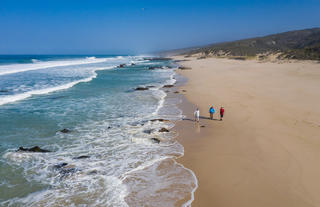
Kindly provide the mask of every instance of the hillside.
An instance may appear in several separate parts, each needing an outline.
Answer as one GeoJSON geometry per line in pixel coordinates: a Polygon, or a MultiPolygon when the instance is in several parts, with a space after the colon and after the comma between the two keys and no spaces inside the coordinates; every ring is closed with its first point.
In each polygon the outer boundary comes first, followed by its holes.
{"type": "Polygon", "coordinates": [[[293,31],[270,35],[262,37],[253,38],[229,42],[218,43],[196,48],[192,48],[173,51],[171,51],[172,53],[188,55],[198,54],[202,57],[212,56],[216,56],[239,57],[237,58],[246,57],[257,57],[262,59],[270,55],[275,55],[279,59],[303,59],[320,60],[320,28],[312,28],[314,29],[309,29],[293,31]]]}

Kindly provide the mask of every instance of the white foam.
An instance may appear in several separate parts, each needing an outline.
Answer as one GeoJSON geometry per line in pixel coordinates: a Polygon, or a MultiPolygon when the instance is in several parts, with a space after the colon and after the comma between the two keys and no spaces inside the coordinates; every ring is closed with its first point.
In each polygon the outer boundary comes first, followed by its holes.
{"type": "Polygon", "coordinates": [[[153,113],[153,115],[157,115],[159,111],[163,106],[165,99],[165,98],[167,95],[165,92],[159,89],[155,91],[154,90],[154,94],[157,98],[158,97],[159,100],[158,105],[156,109],[153,113]]]}
{"type": "Polygon", "coordinates": [[[1,96],[0,103],[0,105],[2,105],[18,101],[28,98],[29,98],[34,95],[40,95],[47,94],[53,92],[70,88],[79,83],[84,82],[89,82],[93,79],[97,77],[97,73],[95,73],[95,71],[111,69],[115,67],[102,67],[100,68],[95,68],[94,72],[91,72],[94,74],[90,76],[90,77],[67,83],[62,85],[36,90],[29,91],[24,93],[18,94],[13,95],[1,96]]]}
{"type": "Polygon", "coordinates": [[[11,199],[7,201],[0,202],[0,206],[27,206],[31,207],[46,206],[93,206],[91,207],[109,206],[128,207],[124,199],[127,193],[126,188],[119,179],[113,176],[98,175],[92,176],[85,175],[80,173],[71,177],[67,179],[69,180],[64,180],[64,184],[59,185],[29,194],[28,196],[20,198],[18,197],[11,199]],[[84,186],[89,186],[88,189],[84,186]]]}
{"type": "MultiPolygon", "coordinates": [[[[146,129],[158,129],[162,127],[173,127],[173,122],[142,122],[154,118],[158,118],[158,114],[137,113],[137,117],[114,117],[89,121],[79,126],[74,126],[73,133],[67,134],[57,133],[55,138],[66,140],[68,144],[41,146],[47,149],[56,149],[51,153],[25,153],[13,152],[5,153],[5,158],[21,166],[24,170],[23,176],[29,181],[43,184],[49,187],[21,198],[14,198],[7,201],[0,202],[0,206],[58,206],[120,206],[127,207],[126,197],[130,192],[130,188],[135,191],[145,193],[145,196],[138,194],[144,199],[148,199],[151,193],[158,196],[157,192],[171,185],[179,187],[180,182],[188,186],[187,190],[177,188],[185,195],[189,196],[191,191],[191,200],[184,204],[185,207],[189,206],[193,199],[193,194],[197,186],[197,182],[193,172],[186,169],[179,163],[171,162],[173,168],[168,168],[168,172],[162,171],[159,177],[157,166],[167,159],[174,159],[183,155],[183,146],[174,140],[170,141],[174,137],[165,137],[163,133],[154,133],[164,141],[159,144],[150,144],[150,138],[154,137],[154,134],[150,135],[142,131],[146,129]],[[123,181],[127,178],[142,174],[142,178],[154,185],[147,185],[145,189],[138,186],[128,185],[123,181]],[[71,173],[61,179],[61,173],[53,167],[64,162],[69,163],[69,165],[80,170],[75,173],[71,173]],[[81,155],[89,155],[90,159],[72,159],[81,155]],[[146,123],[142,126],[130,126],[132,122],[146,123]],[[73,202],[84,201],[80,204],[73,202]],[[97,173],[90,174],[93,170],[97,173]],[[177,174],[179,179],[174,179],[177,174]],[[109,125],[113,128],[108,129],[109,125]]],[[[159,100],[156,111],[163,107],[166,95],[162,89],[162,84],[152,89],[152,95],[159,100]]],[[[162,193],[156,201],[165,201],[165,198],[171,198],[171,191],[168,197],[162,193]]],[[[166,84],[170,84],[175,81],[172,74],[166,84]]],[[[96,109],[92,107],[86,107],[87,113],[96,109]]],[[[172,192],[178,197],[182,194],[172,192]]],[[[152,105],[151,113],[156,107],[152,105]]],[[[133,93],[125,93],[129,97],[133,93]]],[[[161,206],[171,206],[169,205],[157,205],[161,206]]]]}
{"type": "Polygon", "coordinates": [[[40,62],[38,59],[31,59],[31,60],[33,63],[40,62]]]}
{"type": "Polygon", "coordinates": [[[111,60],[122,59],[121,55],[120,57],[112,58],[102,58],[88,57],[83,59],[69,60],[53,61],[39,62],[35,61],[34,63],[26,64],[20,64],[4,65],[0,66],[0,75],[6,75],[16,73],[29,71],[33,70],[48,69],[46,68],[65,66],[77,65],[88,64],[105,62],[111,60]]]}
{"type": "MultiPolygon", "coordinates": [[[[175,206],[175,203],[185,197],[189,196],[189,192],[194,190],[197,184],[196,180],[192,171],[188,170],[180,164],[173,159],[169,158],[165,158],[160,160],[159,160],[144,168],[133,171],[125,177],[124,182],[129,185],[129,193],[126,199],[131,206],[149,206],[153,207],[162,206],[172,207],[175,206]],[[177,185],[173,185],[174,182],[180,183],[177,185]],[[175,181],[172,180],[173,176],[175,181]]],[[[182,206],[186,207],[193,201],[189,201],[182,206]]]]}
{"type": "Polygon", "coordinates": [[[3,156],[3,158],[8,159],[14,162],[18,163],[25,162],[27,160],[31,160],[33,158],[33,154],[29,153],[25,153],[13,152],[9,151],[11,152],[6,152],[3,156]]]}
{"type": "Polygon", "coordinates": [[[0,100],[0,105],[2,105],[18,101],[31,97],[33,95],[38,95],[47,94],[52,92],[66,89],[70,88],[79,83],[84,82],[88,82],[92,80],[92,79],[96,77],[96,74],[93,75],[93,76],[83,79],[71,82],[66,84],[53,87],[49,88],[42,89],[30,91],[23,93],[14,95],[2,96],[0,100]]]}
{"type": "Polygon", "coordinates": [[[189,172],[192,176],[193,177],[195,186],[190,193],[191,195],[191,196],[190,200],[189,200],[181,206],[184,207],[191,207],[191,205],[194,200],[194,194],[198,187],[198,182],[197,178],[195,174],[192,170],[189,169],[184,167],[182,164],[178,163],[179,165],[189,172]]]}

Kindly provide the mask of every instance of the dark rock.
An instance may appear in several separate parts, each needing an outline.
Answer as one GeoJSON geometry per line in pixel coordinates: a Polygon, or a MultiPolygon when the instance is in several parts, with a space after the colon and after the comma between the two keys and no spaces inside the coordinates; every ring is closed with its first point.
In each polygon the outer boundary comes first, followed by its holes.
{"type": "Polygon", "coordinates": [[[121,64],[117,67],[120,68],[122,68],[126,66],[126,64],[121,64]]]}
{"type": "Polygon", "coordinates": [[[191,68],[190,67],[180,66],[179,65],[178,69],[183,70],[190,70],[191,68]]]}
{"type": "Polygon", "coordinates": [[[41,152],[45,153],[47,152],[51,152],[51,151],[43,149],[42,150],[39,146],[36,146],[31,148],[18,147],[20,148],[16,151],[32,152],[41,152]]]}
{"type": "Polygon", "coordinates": [[[148,90],[150,88],[144,87],[137,87],[135,90],[139,91],[148,90]]]}
{"type": "Polygon", "coordinates": [[[163,88],[170,88],[174,86],[175,85],[164,85],[163,88]]]}
{"type": "Polygon", "coordinates": [[[98,171],[97,170],[93,170],[89,172],[88,171],[88,175],[94,175],[98,173],[98,171]]]}
{"type": "Polygon", "coordinates": [[[165,128],[161,128],[158,132],[169,132],[169,130],[165,128]]]}
{"type": "Polygon", "coordinates": [[[74,159],[85,159],[90,158],[90,156],[84,155],[76,157],[72,158],[74,159]]]}
{"type": "Polygon", "coordinates": [[[71,174],[75,173],[80,170],[73,165],[69,165],[69,164],[64,162],[53,166],[53,169],[58,171],[60,175],[60,179],[62,179],[70,175],[71,174]]]}
{"type": "Polygon", "coordinates": [[[153,122],[156,121],[162,122],[166,122],[170,120],[160,119],[153,119],[149,121],[153,122]]]}
{"type": "Polygon", "coordinates": [[[61,133],[67,133],[72,132],[70,130],[65,128],[65,129],[60,130],[61,133]]]}
{"type": "Polygon", "coordinates": [[[148,70],[160,69],[160,68],[155,66],[152,66],[148,67],[148,70]]]}
{"type": "Polygon", "coordinates": [[[145,86],[148,88],[154,88],[156,86],[145,86]]]}
{"type": "Polygon", "coordinates": [[[63,167],[68,165],[68,163],[67,163],[63,162],[65,163],[60,163],[53,166],[55,170],[56,169],[59,169],[63,167]]]}
{"type": "Polygon", "coordinates": [[[80,171],[76,168],[63,168],[59,171],[61,175],[61,178],[63,178],[69,175],[78,172],[76,171],[80,171]]]}
{"type": "Polygon", "coordinates": [[[186,92],[186,90],[182,90],[182,92],[186,92]]]}
{"type": "Polygon", "coordinates": [[[131,63],[131,66],[137,65],[135,63],[131,63]]]}
{"type": "Polygon", "coordinates": [[[200,126],[203,128],[206,126],[202,125],[200,126]]]}
{"type": "Polygon", "coordinates": [[[176,94],[180,92],[178,91],[173,92],[176,93],[176,94]]]}
{"type": "Polygon", "coordinates": [[[9,92],[9,91],[5,89],[1,89],[0,92],[1,93],[5,93],[9,92]]]}
{"type": "Polygon", "coordinates": [[[180,62],[188,61],[186,60],[176,60],[172,61],[177,63],[180,62]]]}
{"type": "Polygon", "coordinates": [[[159,144],[160,142],[161,141],[157,138],[151,138],[152,142],[155,143],[159,144]]]}
{"type": "Polygon", "coordinates": [[[106,129],[111,129],[113,127],[110,126],[106,129]]]}

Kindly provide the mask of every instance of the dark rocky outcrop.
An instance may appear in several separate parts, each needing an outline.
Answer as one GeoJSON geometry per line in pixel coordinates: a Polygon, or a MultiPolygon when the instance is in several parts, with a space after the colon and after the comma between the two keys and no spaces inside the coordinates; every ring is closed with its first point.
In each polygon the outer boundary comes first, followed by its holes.
{"type": "Polygon", "coordinates": [[[156,87],[151,85],[149,86],[143,87],[141,86],[136,88],[135,90],[147,90],[151,88],[152,88],[156,87]]]}
{"type": "Polygon", "coordinates": [[[122,68],[126,66],[126,64],[121,64],[117,67],[120,68],[122,68]]]}
{"type": "Polygon", "coordinates": [[[72,159],[86,159],[91,157],[87,155],[83,155],[81,156],[75,157],[72,159]]]}
{"type": "Polygon", "coordinates": [[[61,169],[61,168],[66,166],[69,164],[65,162],[61,163],[60,163],[53,166],[54,169],[61,169]]]}
{"type": "Polygon", "coordinates": [[[65,162],[61,163],[60,163],[53,166],[53,169],[59,172],[60,176],[60,179],[62,179],[70,175],[79,171],[81,170],[79,169],[78,169],[73,165],[69,164],[65,162]]]}
{"type": "Polygon", "coordinates": [[[71,168],[65,167],[67,168],[60,168],[62,169],[58,172],[61,174],[61,179],[66,177],[69,176],[69,175],[77,172],[80,171],[79,169],[75,168],[71,168]]]}
{"type": "Polygon", "coordinates": [[[179,65],[178,69],[183,70],[190,70],[191,68],[190,67],[180,66],[179,65]]]}
{"type": "Polygon", "coordinates": [[[186,90],[182,90],[182,92],[188,92],[186,90]]]}
{"type": "Polygon", "coordinates": [[[160,67],[153,66],[149,66],[148,69],[149,70],[151,70],[160,69],[160,67]]]}
{"type": "Polygon", "coordinates": [[[155,143],[159,144],[160,143],[160,139],[156,138],[151,138],[151,140],[154,144],[155,143]]]}
{"type": "Polygon", "coordinates": [[[88,175],[93,175],[98,174],[98,171],[97,170],[93,170],[89,172],[88,171],[88,175]]]}
{"type": "Polygon", "coordinates": [[[70,130],[65,128],[61,130],[58,132],[64,133],[68,133],[72,131],[70,130]]]}
{"type": "Polygon", "coordinates": [[[148,90],[150,88],[146,87],[138,87],[134,90],[141,91],[148,90]]]}
{"type": "Polygon", "coordinates": [[[173,92],[177,94],[180,92],[178,91],[173,92]]]}
{"type": "Polygon", "coordinates": [[[160,119],[153,119],[149,121],[153,122],[157,121],[162,122],[166,122],[170,120],[160,119]]]}
{"type": "Polygon", "coordinates": [[[206,126],[202,125],[200,126],[203,128],[206,126]]]}
{"type": "Polygon", "coordinates": [[[165,128],[161,128],[158,132],[169,132],[169,130],[165,128]]]}
{"type": "Polygon", "coordinates": [[[23,152],[40,152],[44,153],[51,152],[51,151],[43,149],[42,150],[39,146],[35,146],[30,148],[18,147],[20,148],[16,151],[20,152],[18,151],[23,152]]]}
{"type": "Polygon", "coordinates": [[[175,85],[164,85],[163,88],[170,88],[174,86],[175,85]]]}
{"type": "Polygon", "coordinates": [[[0,93],[5,93],[10,92],[8,90],[4,89],[0,89],[0,93]]]}

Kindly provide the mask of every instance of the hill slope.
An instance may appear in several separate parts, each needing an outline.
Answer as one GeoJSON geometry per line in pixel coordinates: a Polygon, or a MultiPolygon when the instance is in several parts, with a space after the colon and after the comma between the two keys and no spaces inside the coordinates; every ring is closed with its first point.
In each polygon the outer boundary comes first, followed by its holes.
{"type": "Polygon", "coordinates": [[[203,47],[193,48],[181,50],[177,50],[176,53],[178,53],[186,55],[190,55],[200,53],[202,57],[211,56],[234,56],[238,57],[259,56],[261,57],[272,54],[277,54],[278,59],[305,59],[320,60],[320,28],[312,28],[314,29],[309,29],[293,31],[270,35],[262,37],[253,38],[229,42],[220,43],[208,45],[203,47]]]}

